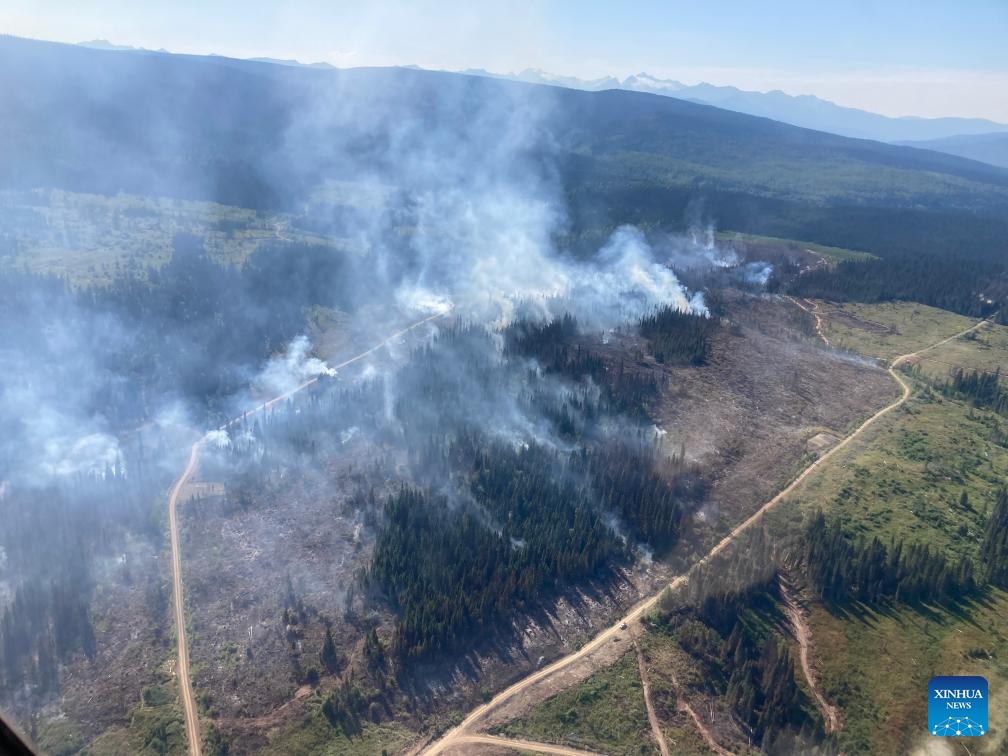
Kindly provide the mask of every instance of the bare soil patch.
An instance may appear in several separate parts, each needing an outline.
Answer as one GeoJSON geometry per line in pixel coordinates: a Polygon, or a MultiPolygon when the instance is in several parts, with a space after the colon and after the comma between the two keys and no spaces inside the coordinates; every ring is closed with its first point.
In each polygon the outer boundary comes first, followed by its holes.
{"type": "Polygon", "coordinates": [[[836,444],[839,439],[833,434],[826,432],[820,432],[813,436],[808,440],[807,445],[809,451],[818,454],[836,444]]]}
{"type": "MultiPolygon", "coordinates": [[[[544,664],[573,650],[642,597],[654,592],[686,563],[784,486],[802,466],[811,439],[833,440],[894,396],[893,384],[884,371],[824,349],[793,325],[794,305],[776,298],[730,297],[727,323],[717,334],[709,364],[703,367],[671,367],[654,362],[641,338],[626,332],[592,345],[610,361],[621,360],[628,369],[656,374],[666,386],[652,411],[669,454],[683,452],[710,472],[710,494],[675,551],[667,560],[639,564],[610,582],[577,587],[547,602],[536,616],[516,617],[498,638],[480,640],[463,656],[416,667],[401,677],[394,710],[375,712],[419,726],[472,706],[544,664]]],[[[311,668],[320,672],[313,686],[326,691],[351,670],[359,669],[363,635],[374,626],[381,637],[389,637],[393,617],[379,597],[359,597],[348,614],[346,597],[371,550],[372,528],[364,514],[350,507],[350,493],[372,486],[380,493],[395,482],[375,475],[372,460],[383,451],[350,443],[339,459],[328,461],[323,471],[292,469],[276,476],[247,511],[230,508],[226,498],[209,488],[197,506],[187,507],[184,545],[195,689],[205,712],[223,731],[238,734],[252,747],[257,732],[304,714],[302,691],[311,668]],[[344,666],[333,675],[323,669],[318,659],[328,621],[344,666]],[[306,611],[293,629],[283,619],[288,578],[306,611]]],[[[628,633],[622,636],[488,716],[487,725],[513,719],[566,686],[585,678],[633,648],[628,633]]]]}
{"type": "Polygon", "coordinates": [[[845,326],[877,334],[890,335],[896,335],[898,332],[893,326],[861,318],[852,313],[837,309],[833,309],[828,312],[829,319],[845,326]]]}

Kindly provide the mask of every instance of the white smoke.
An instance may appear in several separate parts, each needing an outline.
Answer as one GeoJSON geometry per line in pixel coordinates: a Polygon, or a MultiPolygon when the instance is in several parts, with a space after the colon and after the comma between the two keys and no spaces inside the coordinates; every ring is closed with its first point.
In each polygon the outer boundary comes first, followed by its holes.
{"type": "Polygon", "coordinates": [[[397,304],[408,313],[433,314],[445,315],[452,311],[454,304],[447,295],[435,293],[420,286],[405,286],[397,289],[396,294],[397,304]]]}
{"type": "Polygon", "coordinates": [[[574,268],[569,296],[579,320],[602,329],[612,328],[625,322],[635,320],[659,306],[669,305],[681,311],[706,315],[707,311],[700,293],[689,295],[670,268],[657,262],[651,247],[640,230],[631,226],[622,226],[615,231],[592,264],[574,268]]]}
{"type": "Polygon", "coordinates": [[[269,396],[277,396],[292,391],[311,379],[321,375],[335,376],[335,371],[329,368],[326,362],[312,355],[312,346],[307,336],[299,335],[292,340],[283,354],[270,359],[255,381],[258,388],[269,396]]]}
{"type": "Polygon", "coordinates": [[[223,429],[216,429],[207,433],[204,437],[207,443],[213,447],[220,449],[226,448],[231,445],[231,439],[227,431],[223,429]]]}
{"type": "Polygon", "coordinates": [[[739,271],[744,281],[749,284],[760,286],[765,286],[773,272],[773,265],[768,262],[760,261],[748,263],[740,267],[739,271]]]}
{"type": "Polygon", "coordinates": [[[9,387],[0,394],[2,401],[32,408],[20,421],[20,442],[23,452],[20,466],[11,472],[17,483],[39,483],[53,477],[64,477],[78,474],[102,476],[108,470],[120,464],[120,447],[117,439],[107,432],[104,417],[76,415],[43,401],[31,387],[21,390],[9,387]]]}
{"type": "Polygon", "coordinates": [[[100,475],[117,464],[119,457],[119,446],[115,437],[105,433],[96,432],[80,437],[76,437],[54,434],[47,437],[44,443],[44,456],[38,463],[43,474],[48,475],[66,476],[81,473],[92,475],[100,475]]]}
{"type": "Polygon", "coordinates": [[[423,285],[404,284],[396,291],[397,302],[405,309],[416,312],[447,312],[455,300],[466,317],[498,325],[509,323],[520,304],[524,312],[545,317],[570,312],[587,328],[607,330],[637,319],[659,306],[670,305],[682,311],[707,315],[702,294],[688,292],[669,267],[659,262],[643,233],[633,226],[622,226],[615,231],[593,260],[582,263],[563,259],[545,239],[531,241],[532,234],[514,236],[508,254],[502,254],[491,244],[490,251],[473,249],[465,255],[453,255],[453,273],[440,290],[423,285]]]}
{"type": "Polygon", "coordinates": [[[721,268],[733,266],[739,264],[739,258],[735,250],[730,247],[719,245],[716,240],[715,227],[709,223],[701,228],[695,225],[690,227],[685,237],[666,237],[667,248],[666,253],[674,264],[690,267],[699,263],[704,263],[721,268]]]}

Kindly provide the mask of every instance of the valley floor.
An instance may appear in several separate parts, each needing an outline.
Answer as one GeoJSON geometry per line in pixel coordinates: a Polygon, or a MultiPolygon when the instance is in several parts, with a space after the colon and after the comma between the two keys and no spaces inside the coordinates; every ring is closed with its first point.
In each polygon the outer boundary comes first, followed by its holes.
{"type": "MultiPolygon", "coordinates": [[[[665,433],[662,448],[710,470],[710,491],[675,550],[658,560],[641,560],[611,581],[580,585],[550,598],[541,611],[474,645],[465,656],[393,673],[374,663],[372,639],[388,640],[394,618],[381,596],[357,592],[355,575],[373,549],[372,521],[350,493],[369,489],[380,499],[398,483],[388,472],[402,465],[390,452],[350,438],[337,460],[282,470],[248,490],[224,489],[213,464],[204,465],[180,515],[192,673],[206,754],[254,752],[282,754],[420,752],[495,693],[574,650],[691,564],[876,410],[900,396],[884,366],[889,359],[960,332],[970,321],[919,305],[860,306],[806,303],[822,316],[818,335],[811,315],[784,298],[735,294],[727,302],[727,325],[718,334],[707,367],[671,367],[654,362],[638,337],[626,333],[592,345],[609,360],[659,378],[665,388],[650,412],[665,433]],[[324,711],[327,700],[350,683],[375,702],[352,737],[335,730],[324,711]],[[334,662],[320,657],[329,628],[334,641],[334,662]]],[[[926,382],[943,380],[949,365],[984,368],[1008,362],[1008,329],[984,324],[971,338],[955,339],[915,360],[912,398],[823,465],[756,528],[791,544],[809,512],[819,508],[840,514],[850,532],[928,541],[953,556],[975,556],[982,522],[1008,465],[1008,451],[996,441],[1006,420],[929,389],[926,382]],[[965,490],[971,509],[959,512],[954,504],[965,490]]],[[[911,751],[918,743],[915,689],[937,670],[970,670],[987,675],[996,701],[1008,693],[1002,595],[994,590],[961,611],[867,608],[841,614],[817,600],[792,559],[793,599],[805,623],[807,674],[803,673],[796,624],[784,605],[747,615],[753,628],[792,647],[803,715],[825,747],[853,753],[911,751]],[[838,730],[826,734],[829,706],[839,710],[838,730]],[[894,709],[887,703],[890,689],[904,696],[894,709]],[[888,663],[876,664],[880,647],[888,663]]],[[[444,753],[503,753],[512,748],[492,737],[525,741],[522,750],[535,751],[537,741],[558,749],[603,753],[660,752],[639,677],[643,659],[655,722],[671,753],[747,753],[752,747],[726,699],[673,633],[659,632],[650,618],[617,632],[583,661],[479,725],[493,735],[444,753]]],[[[146,584],[108,596],[97,644],[123,670],[127,654],[157,673],[143,676],[141,701],[109,701],[105,731],[83,728],[76,717],[93,716],[94,665],[82,665],[71,676],[61,706],[39,720],[35,735],[53,753],[88,744],[93,754],[142,749],[154,732],[170,753],[185,748],[181,714],[171,693],[174,670],[169,638],[153,632],[168,610],[163,585],[146,584]],[[116,615],[144,617],[131,636],[115,623],[116,615]]],[[[143,557],[166,568],[167,552],[143,557]]]]}
{"type": "MultiPolygon", "coordinates": [[[[934,674],[980,674],[990,683],[991,735],[967,744],[971,753],[997,753],[1004,746],[1008,690],[1006,594],[994,587],[958,606],[857,606],[845,612],[819,601],[799,573],[794,585],[770,607],[751,610],[749,621],[792,648],[804,711],[819,733],[808,736],[827,752],[864,753],[922,753],[935,745],[926,731],[926,683],[934,674]],[[808,669],[800,669],[803,646],[808,669]],[[794,620],[796,611],[805,624],[800,629],[794,620]]],[[[851,533],[929,543],[955,558],[976,558],[984,519],[1006,477],[1008,458],[1002,428],[1008,421],[959,399],[937,396],[927,381],[944,381],[952,367],[988,369],[1008,365],[1008,328],[985,323],[967,336],[951,340],[911,361],[913,393],[904,407],[886,417],[799,486],[782,506],[765,517],[765,536],[790,544],[810,511],[820,508],[839,514],[851,533]],[[957,503],[964,490],[970,503],[965,511],[957,503]]],[[[498,728],[509,736],[585,747],[605,753],[657,753],[660,747],[649,734],[638,666],[630,653],[498,728]]],[[[659,625],[645,624],[650,629],[643,638],[654,704],[667,740],[679,753],[748,752],[754,749],[722,693],[706,678],[703,665],[659,625]]],[[[833,340],[859,346],[863,355],[884,360],[947,338],[969,326],[967,319],[915,304],[865,306],[812,303],[823,316],[823,333],[833,340]]]]}

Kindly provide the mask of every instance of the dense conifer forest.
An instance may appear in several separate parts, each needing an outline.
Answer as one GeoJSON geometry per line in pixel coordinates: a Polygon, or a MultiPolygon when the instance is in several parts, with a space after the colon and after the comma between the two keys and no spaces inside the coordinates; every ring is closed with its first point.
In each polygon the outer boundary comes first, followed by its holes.
{"type": "Polygon", "coordinates": [[[539,393],[535,399],[536,406],[554,421],[559,433],[568,438],[577,437],[585,421],[600,413],[622,414],[639,422],[648,418],[648,403],[657,397],[661,386],[656,378],[629,368],[622,357],[616,364],[608,364],[601,354],[578,338],[579,328],[576,319],[568,313],[547,321],[518,318],[504,330],[505,355],[532,358],[548,373],[559,375],[583,385],[587,382],[599,388],[598,398],[586,395],[561,407],[546,394],[539,393]],[[580,422],[571,412],[581,416],[580,422]]]}
{"type": "Polygon", "coordinates": [[[627,558],[627,547],[605,523],[584,492],[571,482],[554,480],[558,459],[535,445],[519,451],[498,446],[478,451],[471,473],[470,492],[473,501],[453,504],[442,498],[405,488],[387,501],[367,579],[384,588],[399,609],[392,649],[402,657],[421,656],[456,649],[476,633],[494,634],[498,629],[495,621],[513,612],[524,613],[537,606],[543,594],[571,580],[603,576],[604,569],[627,558]]]}
{"type": "Polygon", "coordinates": [[[533,442],[516,447],[471,436],[444,444],[432,444],[423,454],[426,470],[434,461],[437,480],[454,480],[458,487],[452,498],[406,486],[386,501],[371,565],[366,572],[365,584],[381,588],[400,611],[393,647],[400,657],[417,657],[455,649],[479,634],[492,634],[502,616],[542,609],[551,596],[579,579],[608,580],[612,568],[629,561],[638,543],[649,545],[662,553],[675,543],[686,509],[703,496],[704,486],[697,472],[680,463],[680,472],[657,472],[658,459],[649,446],[620,444],[572,453],[553,451],[533,442]]]}
{"type": "Polygon", "coordinates": [[[641,335],[647,339],[652,353],[659,362],[677,365],[687,364],[697,366],[702,365],[706,362],[710,349],[709,337],[711,333],[716,327],[716,322],[705,316],[687,312],[665,305],[654,312],[641,318],[638,324],[641,335]]]}
{"type": "Polygon", "coordinates": [[[919,302],[973,317],[985,317],[1000,311],[1002,318],[1008,309],[1008,271],[1002,251],[995,248],[967,259],[949,254],[902,253],[889,251],[880,259],[843,261],[832,267],[825,267],[809,271],[794,279],[788,288],[791,292],[800,296],[838,301],[878,302],[899,300],[919,302]]]}
{"type": "Polygon", "coordinates": [[[941,554],[926,544],[897,542],[886,546],[878,538],[850,540],[838,522],[828,520],[820,511],[809,522],[805,535],[808,575],[818,594],[829,603],[842,604],[858,601],[874,604],[886,601],[909,603],[955,601],[971,594],[979,586],[973,563],[968,558],[952,564],[941,554]]]}
{"type": "Polygon", "coordinates": [[[993,512],[989,516],[980,553],[987,580],[992,584],[1003,589],[1008,589],[1008,490],[1002,490],[998,496],[993,512]]]}
{"type": "Polygon", "coordinates": [[[812,724],[805,710],[806,702],[797,684],[795,660],[783,636],[772,631],[771,627],[784,623],[778,607],[781,600],[779,588],[780,574],[776,565],[774,547],[760,530],[755,533],[739,555],[721,556],[694,572],[684,592],[663,595],[660,614],[653,622],[656,630],[669,635],[701,666],[705,693],[724,697],[736,720],[754,743],[769,751],[785,743],[807,743],[812,724]]]}
{"type": "Polygon", "coordinates": [[[943,387],[946,393],[967,398],[977,407],[991,410],[1001,415],[1008,416],[1008,391],[1003,388],[1000,380],[1001,372],[999,367],[993,372],[989,372],[977,370],[965,370],[960,367],[953,370],[952,377],[943,387]]]}

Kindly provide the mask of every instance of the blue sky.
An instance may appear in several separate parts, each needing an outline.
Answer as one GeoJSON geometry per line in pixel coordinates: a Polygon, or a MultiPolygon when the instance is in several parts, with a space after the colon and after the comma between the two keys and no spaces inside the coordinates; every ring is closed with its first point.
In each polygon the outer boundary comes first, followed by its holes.
{"type": "Polygon", "coordinates": [[[979,115],[1008,123],[1008,0],[852,0],[828,2],[814,0],[670,2],[599,2],[563,0],[534,2],[382,1],[372,2],[243,0],[150,2],[139,0],[4,0],[0,6],[0,32],[68,42],[102,38],[118,43],[183,52],[224,54],[239,57],[267,56],[329,62],[339,66],[415,64],[444,69],[484,68],[500,72],[532,67],[587,78],[645,72],[690,83],[705,81],[761,90],[780,89],[792,94],[815,94],[844,104],[893,115],[979,115]]]}

